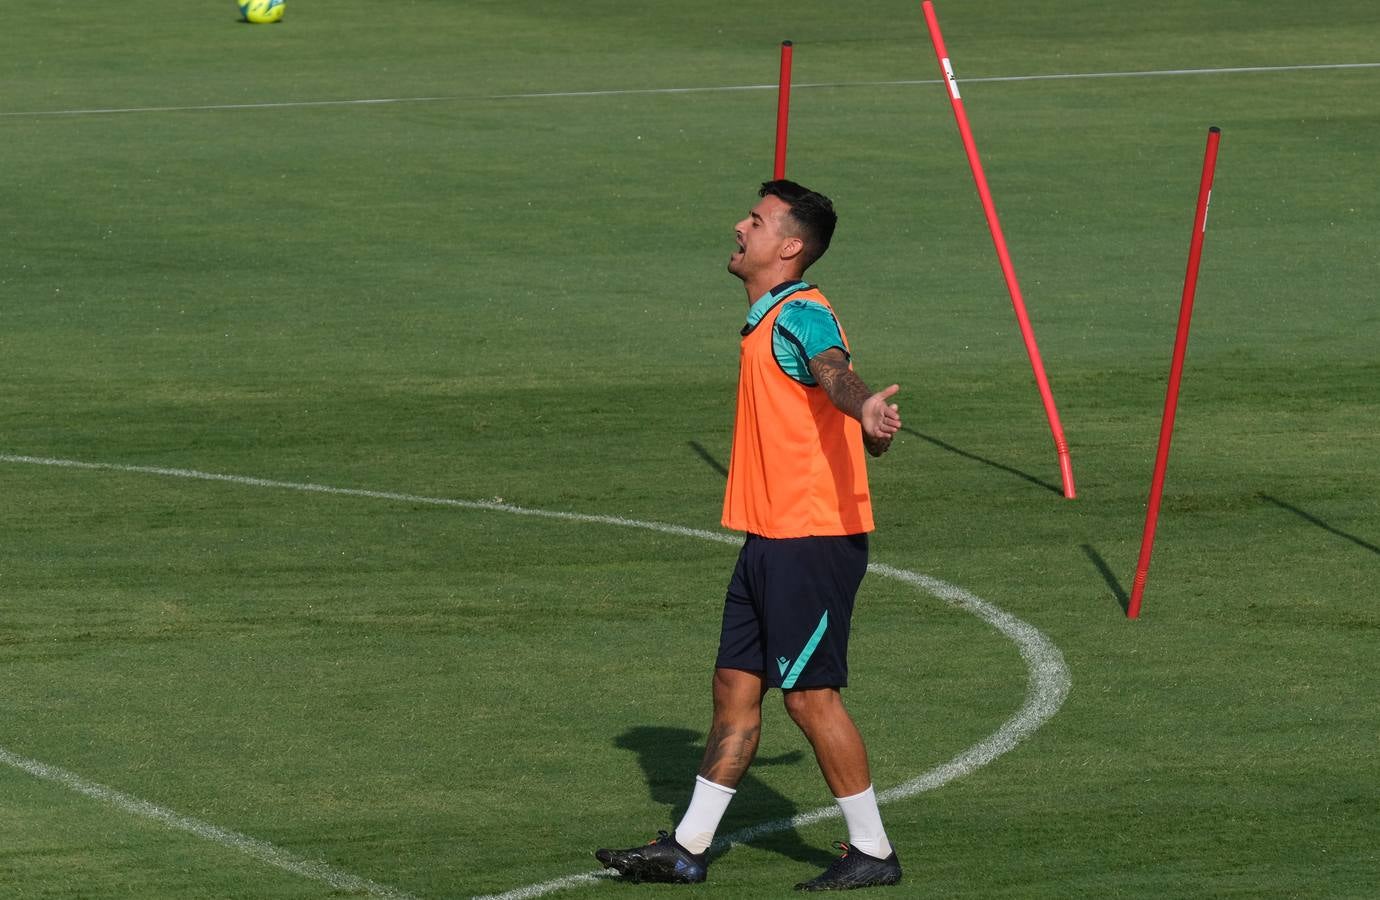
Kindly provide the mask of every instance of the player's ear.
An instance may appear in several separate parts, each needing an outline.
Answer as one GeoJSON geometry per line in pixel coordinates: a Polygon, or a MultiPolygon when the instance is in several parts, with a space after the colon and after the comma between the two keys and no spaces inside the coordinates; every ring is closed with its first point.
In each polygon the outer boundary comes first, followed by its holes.
{"type": "Polygon", "coordinates": [[[787,237],[780,248],[780,255],[783,260],[793,260],[800,256],[804,248],[804,241],[799,237],[787,237]]]}

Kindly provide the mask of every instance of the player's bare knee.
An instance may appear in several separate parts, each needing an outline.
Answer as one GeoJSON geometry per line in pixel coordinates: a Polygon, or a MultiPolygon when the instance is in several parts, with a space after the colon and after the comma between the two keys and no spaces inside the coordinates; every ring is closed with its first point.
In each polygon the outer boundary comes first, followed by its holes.
{"type": "Polygon", "coordinates": [[[796,724],[806,731],[834,713],[839,704],[838,692],[830,689],[785,690],[783,697],[786,710],[796,724]]]}
{"type": "Polygon", "coordinates": [[[746,714],[751,715],[760,713],[761,698],[765,691],[764,683],[760,674],[738,670],[719,668],[715,670],[712,682],[712,692],[716,716],[739,717],[746,714]]]}

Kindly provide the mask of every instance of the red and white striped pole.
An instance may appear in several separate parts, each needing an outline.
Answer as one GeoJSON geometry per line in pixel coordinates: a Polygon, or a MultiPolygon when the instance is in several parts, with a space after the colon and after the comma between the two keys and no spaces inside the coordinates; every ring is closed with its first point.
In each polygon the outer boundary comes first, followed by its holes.
{"type": "Polygon", "coordinates": [[[1068,446],[1015,273],[997,215],[995,207],[972,134],[948,53],[945,47],[932,2],[924,0],[922,7],[930,35],[948,92],[955,117],[1009,293],[1051,430],[1058,458],[1064,497],[1072,499],[1076,494],[1068,446]]]}
{"type": "Polygon", "coordinates": [[[777,180],[785,178],[785,170],[791,84],[791,73],[793,46],[791,40],[786,40],[781,43],[776,130],[775,159],[772,179],[777,180]]]}
{"type": "Polygon", "coordinates": [[[1220,129],[1214,125],[1209,130],[1201,178],[1169,379],[1139,558],[1127,611],[1128,618],[1134,619],[1139,616],[1152,551],[1174,425],[1182,371],[1193,307],[1202,249],[1220,139],[1220,129]]]}

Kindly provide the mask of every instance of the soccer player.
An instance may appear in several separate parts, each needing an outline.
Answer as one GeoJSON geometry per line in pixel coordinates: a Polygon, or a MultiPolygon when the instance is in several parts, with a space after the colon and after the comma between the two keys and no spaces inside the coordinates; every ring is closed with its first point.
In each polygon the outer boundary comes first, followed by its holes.
{"type": "Polygon", "coordinates": [[[802,890],[836,890],[898,883],[902,870],[882,824],[862,738],[842,701],[840,690],[847,682],[847,645],[855,595],[864,574],[873,522],[863,449],[875,457],[887,451],[901,423],[897,406],[888,402],[898,385],[874,393],[852,370],[850,345],[830,305],[818,289],[800,279],[828,247],[838,218],[829,199],[789,180],[763,183],[759,201],[735,228],[736,247],[727,269],[744,282],[749,306],[742,334],[736,418],[722,525],[747,534],[726,594],[719,648],[713,680],[713,719],[689,807],[674,830],[641,847],[595,852],[601,863],[637,881],[696,883],[707,878],[707,848],[758,747],[763,699],[769,688],[781,688],[788,713],[810,742],[828,787],[840,805],[850,835],[841,855],[819,876],[795,886],[802,890]]]}

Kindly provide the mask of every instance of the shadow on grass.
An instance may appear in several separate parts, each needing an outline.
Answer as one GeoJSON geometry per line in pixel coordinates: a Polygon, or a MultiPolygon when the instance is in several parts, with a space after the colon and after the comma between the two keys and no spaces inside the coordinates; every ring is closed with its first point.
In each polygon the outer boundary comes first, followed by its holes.
{"type": "Polygon", "coordinates": [[[1083,544],[1082,549],[1098,570],[1117,600],[1124,614],[1129,611],[1129,596],[1114,573],[1100,554],[1094,547],[1088,544],[1083,544]]]}
{"type": "Polygon", "coordinates": [[[1062,487],[1010,466],[962,449],[937,438],[903,426],[900,431],[917,437],[951,453],[1013,475],[1021,479],[1062,496],[1063,492],[1062,487]]]}
{"type": "MultiPolygon", "coordinates": [[[[1062,487],[1016,468],[959,448],[940,439],[903,426],[901,431],[921,439],[951,453],[1013,475],[1026,481],[1062,496],[1063,492],[1062,487]]],[[[728,474],[727,468],[714,457],[703,445],[696,441],[686,442],[702,460],[722,476],[726,478],[728,474]]]]}
{"type": "MultiPolygon", "coordinates": [[[[695,785],[695,778],[703,753],[702,735],[689,729],[655,726],[634,726],[615,739],[615,747],[635,752],[644,773],[652,800],[669,808],[672,814],[664,829],[671,831],[684,813],[695,785]]],[[[719,835],[726,835],[748,824],[792,818],[799,811],[795,803],[754,776],[752,769],[738,786],[738,791],[719,830],[719,835]]],[[[793,829],[752,840],[753,845],[820,868],[832,863],[833,855],[824,849],[807,845],[793,829]]],[[[775,757],[755,759],[753,770],[763,766],[798,763],[804,755],[799,751],[793,751],[775,757]]],[[[712,852],[714,859],[727,851],[712,852]]]]}
{"type": "Polygon", "coordinates": [[[1264,493],[1256,494],[1260,499],[1293,513],[1308,522],[1330,533],[1353,543],[1373,553],[1380,555],[1380,547],[1357,536],[1334,527],[1325,521],[1291,504],[1264,493]]]}
{"type": "Polygon", "coordinates": [[[726,479],[728,475],[728,471],[725,466],[718,461],[706,448],[697,441],[689,441],[688,444],[703,461],[726,479]]]}

